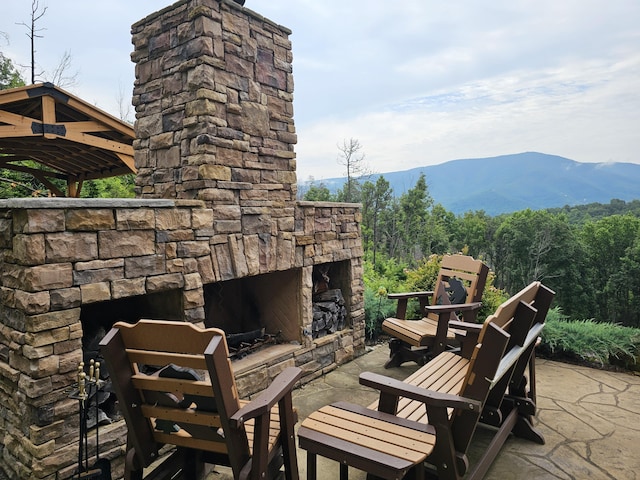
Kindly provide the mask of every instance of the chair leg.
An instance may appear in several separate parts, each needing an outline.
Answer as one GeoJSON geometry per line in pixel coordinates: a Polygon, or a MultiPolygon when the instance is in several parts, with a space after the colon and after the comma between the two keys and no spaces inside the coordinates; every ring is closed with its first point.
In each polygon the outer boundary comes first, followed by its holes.
{"type": "Polygon", "coordinates": [[[389,341],[390,355],[389,360],[385,363],[384,367],[389,368],[401,366],[404,362],[412,361],[421,366],[425,365],[433,356],[433,354],[428,347],[418,347],[414,349],[408,344],[398,339],[393,339],[389,341]]]}
{"type": "Polygon", "coordinates": [[[307,480],[317,480],[317,471],[316,454],[307,451],[307,480]]]}
{"type": "Polygon", "coordinates": [[[389,360],[384,364],[385,369],[401,366],[404,362],[402,358],[403,342],[397,339],[392,339],[389,343],[390,353],[389,360]]]}
{"type": "Polygon", "coordinates": [[[183,464],[183,478],[186,480],[198,480],[204,477],[204,464],[202,460],[201,452],[190,449],[186,449],[184,453],[183,464]]]}
{"type": "Polygon", "coordinates": [[[348,465],[341,463],[340,464],[340,480],[348,480],[348,465]]]}

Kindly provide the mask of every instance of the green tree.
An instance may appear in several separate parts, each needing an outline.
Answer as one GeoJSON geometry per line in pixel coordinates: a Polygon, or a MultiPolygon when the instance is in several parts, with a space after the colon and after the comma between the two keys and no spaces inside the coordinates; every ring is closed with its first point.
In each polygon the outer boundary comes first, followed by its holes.
{"type": "Polygon", "coordinates": [[[387,208],[392,198],[393,192],[388,181],[383,176],[379,176],[375,184],[367,180],[362,186],[361,195],[363,220],[362,221],[362,231],[365,250],[372,252],[374,265],[376,262],[376,256],[381,240],[381,227],[380,223],[383,218],[383,213],[387,208]]]}
{"type": "Polygon", "coordinates": [[[586,222],[582,229],[581,236],[588,262],[587,278],[591,284],[595,308],[591,315],[598,320],[619,323],[626,323],[634,293],[629,279],[624,277],[625,267],[629,271],[633,271],[634,254],[637,243],[637,237],[640,230],[640,219],[631,215],[614,215],[592,222],[586,222]]]}
{"type": "Polygon", "coordinates": [[[418,261],[432,252],[429,250],[431,233],[428,228],[429,218],[429,209],[432,205],[433,201],[428,191],[425,175],[421,174],[414,187],[410,189],[400,197],[399,201],[400,205],[402,234],[402,243],[400,247],[401,258],[409,262],[413,262],[418,261]]]}
{"type": "Polygon", "coordinates": [[[625,296],[621,306],[623,309],[620,313],[621,322],[623,325],[640,328],[640,231],[639,231],[632,246],[628,248],[625,255],[621,260],[620,270],[611,275],[609,289],[613,286],[617,286],[616,291],[625,296]]]}
{"type": "Polygon", "coordinates": [[[456,217],[452,212],[448,211],[440,204],[435,204],[429,213],[427,225],[422,242],[421,248],[423,252],[442,254],[450,252],[451,248],[451,240],[454,238],[457,225],[456,217]]]}
{"type": "Polygon", "coordinates": [[[335,195],[331,194],[330,190],[322,183],[318,185],[311,183],[307,190],[303,195],[303,200],[308,201],[336,201],[335,195]]]}
{"type": "Polygon", "coordinates": [[[1,51],[0,53],[0,90],[8,89],[17,87],[24,86],[25,82],[20,73],[11,60],[5,56],[1,51]]]}
{"type": "Polygon", "coordinates": [[[129,174],[120,176],[94,180],[84,182],[80,196],[83,198],[131,198],[135,197],[135,174],[129,174]]]}
{"type": "Polygon", "coordinates": [[[453,243],[459,251],[464,251],[475,258],[488,258],[490,255],[490,245],[493,239],[492,238],[491,226],[492,220],[483,210],[472,212],[467,212],[457,219],[457,226],[453,243]]]}
{"type": "Polygon", "coordinates": [[[584,302],[589,286],[584,283],[584,277],[581,273],[584,269],[584,258],[575,231],[571,228],[565,215],[554,215],[544,211],[534,211],[527,209],[505,217],[495,234],[495,250],[496,260],[493,266],[496,274],[496,285],[510,293],[516,292],[531,282],[537,280],[542,281],[556,292],[556,300],[569,312],[584,302]]]}
{"type": "Polygon", "coordinates": [[[382,246],[387,256],[391,258],[400,259],[402,250],[404,243],[402,221],[402,213],[399,199],[393,196],[386,210],[381,213],[381,219],[380,226],[382,246]]]}

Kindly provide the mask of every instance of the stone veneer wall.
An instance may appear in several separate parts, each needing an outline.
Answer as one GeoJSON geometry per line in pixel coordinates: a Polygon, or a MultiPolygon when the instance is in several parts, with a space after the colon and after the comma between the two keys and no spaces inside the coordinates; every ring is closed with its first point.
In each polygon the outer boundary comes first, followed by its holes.
{"type": "MultiPolygon", "coordinates": [[[[185,321],[200,322],[204,319],[203,284],[221,280],[231,275],[238,276],[259,273],[266,264],[302,269],[303,288],[300,325],[302,346],[295,351],[243,374],[237,380],[245,395],[265,387],[283,368],[292,365],[301,366],[307,374],[302,381],[308,381],[364,352],[364,311],[358,205],[304,202],[296,208],[296,231],[290,242],[268,247],[249,236],[229,240],[226,244],[212,243],[211,228],[218,220],[214,210],[197,201],[70,199],[15,199],[0,201],[0,264],[2,268],[0,292],[0,464],[11,478],[55,479],[71,477],[77,461],[77,401],[68,398],[69,389],[76,380],[77,366],[82,357],[80,312],[83,305],[167,290],[181,289],[185,321]],[[352,294],[350,300],[351,328],[317,340],[301,333],[310,330],[312,317],[311,306],[312,264],[351,259],[352,294]],[[230,260],[220,261],[225,254],[230,260]]],[[[125,426],[120,422],[101,430],[101,455],[117,459],[124,451],[125,426]]]]}
{"type": "MultiPolygon", "coordinates": [[[[364,352],[364,296],[359,204],[297,202],[292,63],[290,31],[228,0],[180,1],[132,26],[136,72],[133,102],[136,108],[136,139],[134,143],[138,200],[28,199],[0,201],[0,451],[0,466],[10,478],[58,479],[72,477],[77,459],[77,402],[68,398],[82,354],[80,313],[83,305],[170,290],[182,290],[183,320],[200,323],[205,319],[203,284],[292,269],[302,269],[299,328],[301,347],[236,376],[241,391],[246,395],[264,388],[285,366],[302,366],[306,382],[364,352]],[[310,336],[312,275],[313,265],[348,260],[351,291],[346,299],[351,328],[314,341],[310,336]]],[[[121,470],[125,427],[122,421],[101,430],[101,455],[114,460],[115,477],[121,470]]]]}
{"type": "Polygon", "coordinates": [[[290,31],[229,0],[192,0],[178,2],[171,7],[149,16],[132,27],[136,76],[133,100],[136,110],[135,160],[138,171],[136,183],[141,198],[177,198],[200,199],[227,216],[228,221],[217,224],[215,234],[258,233],[273,235],[293,231],[293,210],[296,198],[296,161],[293,147],[297,140],[293,118],[293,82],[290,31]]]}

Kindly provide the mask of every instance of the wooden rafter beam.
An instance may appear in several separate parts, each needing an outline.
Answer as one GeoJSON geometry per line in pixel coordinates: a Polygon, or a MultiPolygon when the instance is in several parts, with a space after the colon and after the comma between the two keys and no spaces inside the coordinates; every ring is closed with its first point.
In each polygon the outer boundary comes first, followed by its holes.
{"type": "MultiPolygon", "coordinates": [[[[0,166],[16,169],[10,162],[30,160],[61,173],[68,182],[70,195],[80,190],[83,180],[102,178],[136,172],[132,142],[135,136],[132,126],[121,121],[51,84],[44,83],[0,92],[0,166]]],[[[53,179],[51,173],[43,169],[39,175],[53,179]]],[[[27,173],[35,175],[36,169],[27,173]]]]}

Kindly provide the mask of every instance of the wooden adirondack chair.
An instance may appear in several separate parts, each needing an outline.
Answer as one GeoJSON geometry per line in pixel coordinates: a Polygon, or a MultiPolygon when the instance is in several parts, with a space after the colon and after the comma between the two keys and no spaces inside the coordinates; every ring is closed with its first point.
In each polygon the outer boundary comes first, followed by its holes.
{"type": "Polygon", "coordinates": [[[387,297],[398,301],[395,317],[384,319],[381,330],[394,337],[390,342],[390,357],[384,367],[388,368],[398,366],[407,361],[415,361],[421,365],[446,349],[448,345],[454,345],[457,331],[449,327],[449,321],[459,321],[458,313],[462,315],[464,322],[474,322],[477,316],[489,269],[483,262],[464,255],[444,255],[434,291],[389,294],[387,297]],[[417,320],[406,320],[406,313],[409,299],[418,299],[424,318],[417,320]]]}
{"type": "MultiPolygon", "coordinates": [[[[474,342],[474,347],[461,349],[469,356],[462,356],[449,351],[443,352],[404,381],[366,372],[361,375],[359,383],[380,390],[379,400],[367,407],[341,402],[319,409],[303,421],[298,431],[300,447],[307,450],[309,479],[316,479],[316,456],[320,455],[341,462],[341,480],[348,477],[348,466],[364,470],[377,477],[397,480],[411,471],[417,479],[424,479],[427,471],[437,474],[437,478],[459,480],[468,472],[467,451],[477,426],[482,422],[497,428],[493,439],[466,479],[481,479],[511,433],[544,444],[544,439],[531,423],[531,418],[535,413],[535,377],[532,373],[534,349],[554,293],[536,281],[503,303],[483,325],[469,324],[470,333],[464,340],[474,342]],[[524,373],[529,365],[529,389],[524,373]]],[[[458,328],[467,328],[461,322],[458,328]]]]}
{"type": "Polygon", "coordinates": [[[248,402],[239,399],[224,333],[217,329],[201,329],[187,322],[141,320],[135,324],[116,323],[101,342],[101,347],[120,406],[128,428],[125,479],[151,478],[173,478],[174,473],[182,471],[183,478],[195,478],[202,475],[204,462],[230,466],[236,479],[258,479],[275,478],[284,462],[286,479],[298,480],[298,473],[294,434],[295,413],[292,407],[291,390],[301,375],[301,370],[293,367],[286,369],[254,401],[248,402]],[[176,445],[176,450],[151,472],[143,471],[158,459],[160,448],[164,445],[176,445]]]}

